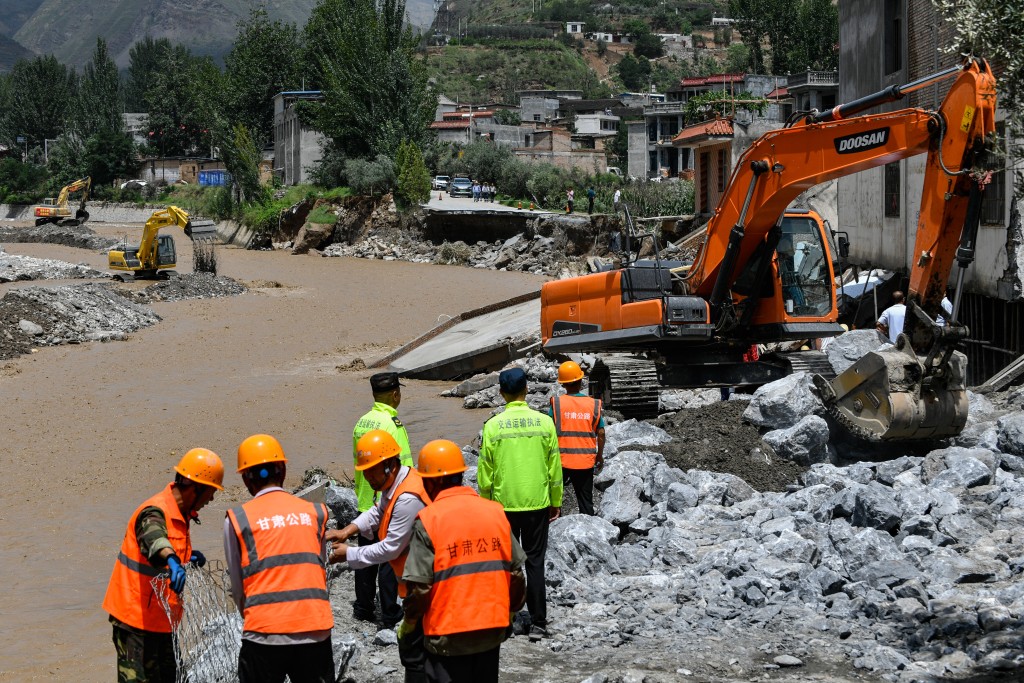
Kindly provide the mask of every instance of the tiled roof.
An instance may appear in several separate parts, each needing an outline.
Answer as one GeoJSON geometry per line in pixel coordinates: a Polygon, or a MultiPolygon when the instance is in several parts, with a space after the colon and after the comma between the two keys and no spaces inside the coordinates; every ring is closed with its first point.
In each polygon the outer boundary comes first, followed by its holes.
{"type": "Polygon", "coordinates": [[[435,129],[466,129],[470,127],[470,122],[467,118],[466,120],[444,121],[435,121],[430,123],[430,128],[435,129]]]}
{"type": "Polygon", "coordinates": [[[715,137],[733,137],[733,125],[731,121],[727,119],[714,119],[693,125],[683,129],[673,138],[673,144],[679,146],[685,142],[694,142],[715,137]]]}
{"type": "Polygon", "coordinates": [[[788,97],[788,87],[777,87],[772,91],[765,96],[768,99],[779,99],[783,98],[788,97]]]}
{"type": "Polygon", "coordinates": [[[447,112],[443,113],[443,119],[448,120],[454,120],[474,118],[492,118],[495,112],[492,110],[480,110],[482,111],[464,112],[447,112]]]}

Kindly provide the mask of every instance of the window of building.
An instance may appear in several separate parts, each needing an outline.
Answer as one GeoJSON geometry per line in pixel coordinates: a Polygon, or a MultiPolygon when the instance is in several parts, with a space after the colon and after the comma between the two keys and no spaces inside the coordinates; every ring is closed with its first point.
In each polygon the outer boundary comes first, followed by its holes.
{"type": "Polygon", "coordinates": [[[884,217],[900,217],[901,213],[900,200],[900,166],[899,161],[885,165],[884,170],[884,217]]]}
{"type": "Polygon", "coordinates": [[[886,74],[891,74],[902,70],[903,66],[902,60],[904,39],[903,34],[903,0],[884,0],[884,66],[886,74]]]}
{"type": "Polygon", "coordinates": [[[718,150],[718,191],[722,193],[725,189],[727,176],[727,150],[724,148],[718,150]]]}
{"type": "MultiPolygon", "coordinates": [[[[1005,225],[1006,185],[1006,167],[997,168],[991,177],[991,181],[985,189],[983,196],[981,214],[981,223],[987,225],[1005,225]]],[[[996,129],[997,139],[1001,142],[1005,140],[1006,132],[1004,123],[998,123],[996,129]]]]}
{"type": "Polygon", "coordinates": [[[534,114],[533,116],[533,120],[536,122],[540,122],[541,120],[541,114],[534,114]]]}
{"type": "Polygon", "coordinates": [[[700,213],[709,213],[709,180],[708,176],[710,168],[710,152],[701,152],[699,160],[699,169],[700,177],[699,181],[701,202],[700,213]]]}

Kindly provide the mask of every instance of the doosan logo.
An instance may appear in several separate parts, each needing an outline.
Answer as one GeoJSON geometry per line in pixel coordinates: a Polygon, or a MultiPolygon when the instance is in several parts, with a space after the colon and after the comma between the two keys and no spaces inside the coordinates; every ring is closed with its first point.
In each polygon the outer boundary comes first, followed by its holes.
{"type": "Polygon", "coordinates": [[[887,143],[889,136],[889,128],[884,128],[854,135],[847,136],[834,139],[836,151],[840,154],[854,153],[868,150],[883,146],[887,143]]]}

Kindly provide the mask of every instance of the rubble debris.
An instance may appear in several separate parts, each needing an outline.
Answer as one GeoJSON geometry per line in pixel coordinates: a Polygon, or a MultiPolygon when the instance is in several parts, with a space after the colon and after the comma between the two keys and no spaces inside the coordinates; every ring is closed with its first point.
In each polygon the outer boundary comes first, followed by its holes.
{"type": "Polygon", "coordinates": [[[91,229],[83,225],[73,226],[59,226],[51,224],[46,224],[41,226],[29,227],[18,227],[7,225],[0,225],[0,242],[17,243],[50,243],[102,252],[104,254],[119,243],[119,239],[99,236],[91,229]]]}
{"type": "Polygon", "coordinates": [[[204,272],[198,272],[187,274],[177,274],[167,280],[158,282],[145,288],[144,292],[150,301],[177,301],[202,298],[213,298],[239,295],[247,291],[246,286],[231,278],[224,276],[218,276],[204,272]]]}
{"type": "Polygon", "coordinates": [[[31,286],[9,291],[0,300],[0,359],[8,359],[30,352],[33,347],[124,339],[130,333],[158,322],[161,318],[148,307],[127,298],[112,284],[91,284],[48,287],[31,286]]]}
{"type": "Polygon", "coordinates": [[[44,259],[6,253],[0,245],[0,283],[18,281],[68,279],[100,279],[111,278],[110,274],[99,271],[83,264],[74,264],[63,261],[50,259],[44,259]]]}
{"type": "Polygon", "coordinates": [[[479,241],[471,245],[461,241],[445,242],[438,245],[407,232],[400,232],[388,239],[373,230],[361,242],[352,245],[337,243],[328,246],[320,253],[325,257],[350,257],[456,265],[505,271],[523,271],[541,275],[582,274],[585,270],[585,264],[557,249],[554,238],[538,235],[528,239],[525,235],[517,235],[507,240],[479,241]]]}
{"type": "Polygon", "coordinates": [[[808,415],[824,413],[824,407],[814,390],[811,375],[804,372],[798,372],[757,388],[752,396],[749,404],[743,414],[744,419],[760,427],[776,429],[791,427],[808,415]]]}

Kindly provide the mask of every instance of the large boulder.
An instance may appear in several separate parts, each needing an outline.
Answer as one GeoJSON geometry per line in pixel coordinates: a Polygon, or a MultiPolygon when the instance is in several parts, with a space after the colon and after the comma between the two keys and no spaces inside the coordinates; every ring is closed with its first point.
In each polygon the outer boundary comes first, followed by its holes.
{"type": "Polygon", "coordinates": [[[612,543],[619,537],[619,530],[609,522],[599,517],[579,514],[560,517],[550,525],[546,558],[546,582],[557,585],[568,576],[583,577],[619,572],[619,568],[612,543]]]}
{"type": "Polygon", "coordinates": [[[836,337],[827,344],[824,351],[830,364],[837,375],[842,373],[862,357],[867,354],[889,344],[888,338],[875,329],[863,329],[850,331],[836,337]]]}
{"type": "Polygon", "coordinates": [[[1024,413],[1016,412],[998,419],[998,446],[1002,452],[1024,458],[1024,413]]]}
{"type": "Polygon", "coordinates": [[[331,485],[326,487],[324,501],[337,521],[337,528],[342,528],[352,522],[358,515],[358,501],[356,493],[352,488],[331,485]]]}
{"type": "Polygon", "coordinates": [[[628,475],[634,475],[640,477],[646,477],[648,473],[653,472],[658,464],[665,464],[665,459],[662,454],[650,451],[624,451],[610,457],[606,456],[605,467],[596,475],[594,483],[597,489],[602,490],[608,487],[618,480],[628,475]]]}
{"type": "Polygon", "coordinates": [[[335,228],[335,224],[307,223],[303,225],[295,239],[294,245],[292,249],[292,254],[306,254],[312,249],[320,249],[326,246],[330,243],[335,228]]]}
{"type": "Polygon", "coordinates": [[[628,447],[655,447],[672,440],[671,436],[664,430],[651,424],[634,419],[630,419],[607,426],[606,431],[606,440],[605,453],[609,455],[628,447]]]}
{"type": "Polygon", "coordinates": [[[799,464],[807,465],[825,462],[829,459],[828,443],[830,434],[827,422],[822,418],[816,415],[807,415],[790,428],[773,430],[765,434],[762,438],[781,457],[799,464]]]}
{"type": "Polygon", "coordinates": [[[780,429],[794,426],[803,418],[809,415],[823,413],[824,407],[814,391],[811,376],[803,372],[799,372],[762,386],[755,391],[749,404],[742,417],[760,428],[780,429]]]}
{"type": "Polygon", "coordinates": [[[602,518],[613,524],[620,525],[629,525],[641,516],[643,505],[641,498],[643,490],[643,480],[633,474],[629,474],[615,482],[603,493],[598,512],[602,518]]]}

